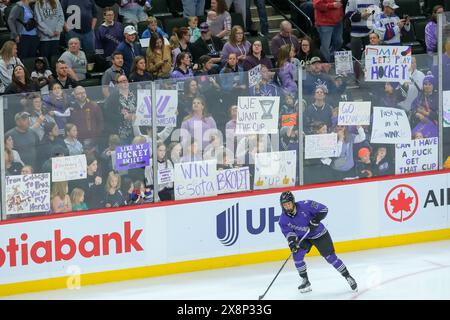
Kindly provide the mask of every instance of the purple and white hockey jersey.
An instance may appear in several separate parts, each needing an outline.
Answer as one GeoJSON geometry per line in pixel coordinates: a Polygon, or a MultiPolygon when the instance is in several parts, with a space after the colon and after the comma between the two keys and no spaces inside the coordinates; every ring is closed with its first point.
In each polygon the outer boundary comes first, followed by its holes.
{"type": "MultiPolygon", "coordinates": [[[[388,16],[383,12],[375,16],[375,31],[380,37],[380,39],[384,45],[401,45],[401,30],[398,25],[400,18],[396,15],[388,16]]],[[[410,31],[410,24],[405,24],[403,29],[408,32],[410,31]]]]}
{"type": "MultiPolygon", "coordinates": [[[[286,238],[293,236],[300,238],[304,236],[310,226],[310,221],[317,217],[324,218],[328,211],[328,208],[323,204],[310,200],[303,201],[299,201],[295,203],[297,212],[297,214],[293,217],[288,216],[283,208],[283,214],[280,216],[279,223],[282,232],[286,238]]],[[[317,239],[328,231],[323,224],[319,222],[319,226],[311,233],[305,239],[317,239]]]]}

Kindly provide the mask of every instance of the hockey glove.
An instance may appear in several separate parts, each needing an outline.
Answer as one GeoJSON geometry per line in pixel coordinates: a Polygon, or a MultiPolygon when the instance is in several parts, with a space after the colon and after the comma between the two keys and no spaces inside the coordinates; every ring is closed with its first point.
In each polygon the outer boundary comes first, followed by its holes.
{"type": "Polygon", "coordinates": [[[360,22],[362,18],[362,16],[360,12],[358,11],[356,11],[350,18],[351,21],[354,22],[360,22]]]}
{"type": "Polygon", "coordinates": [[[288,239],[288,244],[290,249],[293,254],[294,252],[294,254],[298,252],[299,248],[298,238],[296,237],[291,237],[289,238],[288,239]]]}
{"type": "Polygon", "coordinates": [[[310,231],[311,232],[313,232],[318,226],[319,228],[320,223],[320,220],[315,219],[311,219],[309,223],[310,231]]]}

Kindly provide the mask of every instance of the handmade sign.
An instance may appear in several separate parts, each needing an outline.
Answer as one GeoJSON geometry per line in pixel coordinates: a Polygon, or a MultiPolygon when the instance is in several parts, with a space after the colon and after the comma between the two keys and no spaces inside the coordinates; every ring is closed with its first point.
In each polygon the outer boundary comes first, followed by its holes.
{"type": "Polygon", "coordinates": [[[403,83],[410,80],[411,72],[411,47],[407,46],[374,46],[368,45],[365,49],[365,81],[382,82],[398,82],[403,83]]]}
{"type": "Polygon", "coordinates": [[[40,173],[38,174],[7,176],[5,177],[6,187],[5,186],[6,194],[6,214],[20,214],[38,212],[50,212],[50,173],[40,173]]]}
{"type": "Polygon", "coordinates": [[[432,138],[428,138],[413,140],[409,143],[399,144],[396,145],[395,158],[395,173],[400,174],[420,172],[434,170],[438,170],[438,137],[434,137],[432,138]]]}
{"type": "Polygon", "coordinates": [[[87,179],[87,166],[86,157],[85,153],[80,155],[71,156],[63,157],[56,157],[52,158],[52,182],[66,181],[82,179],[87,179]]]}
{"type": "Polygon", "coordinates": [[[265,133],[276,134],[278,131],[278,121],[280,97],[266,97],[251,96],[247,97],[238,97],[238,109],[236,127],[236,134],[240,135],[245,134],[261,134],[265,133]]]}
{"type": "Polygon", "coordinates": [[[293,186],[295,185],[296,177],[296,153],[295,149],[290,151],[262,153],[257,153],[255,156],[255,167],[254,188],[255,190],[273,188],[293,186]]]}
{"type": "Polygon", "coordinates": [[[372,128],[371,143],[385,143],[389,144],[408,143],[411,141],[411,127],[407,116],[405,110],[395,108],[379,107],[373,107],[373,123],[372,128]]]}

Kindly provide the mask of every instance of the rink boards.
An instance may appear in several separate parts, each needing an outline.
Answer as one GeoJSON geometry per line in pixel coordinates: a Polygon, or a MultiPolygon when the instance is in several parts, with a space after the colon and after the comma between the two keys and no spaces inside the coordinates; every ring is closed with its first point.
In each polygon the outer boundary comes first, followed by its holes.
{"type": "MultiPolygon", "coordinates": [[[[189,201],[165,203],[146,207],[122,208],[115,212],[101,211],[45,217],[18,222],[4,222],[0,224],[0,295],[64,288],[76,288],[82,285],[232,266],[285,259],[289,253],[286,247],[286,241],[279,230],[278,221],[281,211],[279,204],[279,195],[282,190],[270,190],[223,198],[214,197],[195,202],[189,201]]],[[[393,246],[424,241],[450,239],[450,173],[434,173],[387,180],[354,181],[344,184],[334,184],[299,187],[293,191],[297,200],[311,199],[326,204],[329,208],[329,214],[323,222],[330,231],[338,252],[393,246]]]]}

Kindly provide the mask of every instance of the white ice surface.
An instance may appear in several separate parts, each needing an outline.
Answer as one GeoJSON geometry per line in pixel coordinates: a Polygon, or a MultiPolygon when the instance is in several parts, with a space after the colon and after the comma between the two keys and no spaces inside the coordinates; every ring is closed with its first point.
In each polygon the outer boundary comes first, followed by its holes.
{"type": "MultiPolygon", "coordinates": [[[[300,300],[308,299],[450,299],[450,240],[419,244],[338,254],[358,283],[359,290],[356,294],[352,292],[344,278],[321,257],[307,257],[308,274],[312,287],[312,292],[301,294],[297,288],[300,282],[298,274],[290,260],[264,299],[300,300]]],[[[202,300],[257,299],[265,290],[282,264],[282,261],[219,269],[137,280],[117,282],[71,289],[59,290],[12,296],[5,299],[157,299],[186,300],[195,299],[202,300]]]]}

